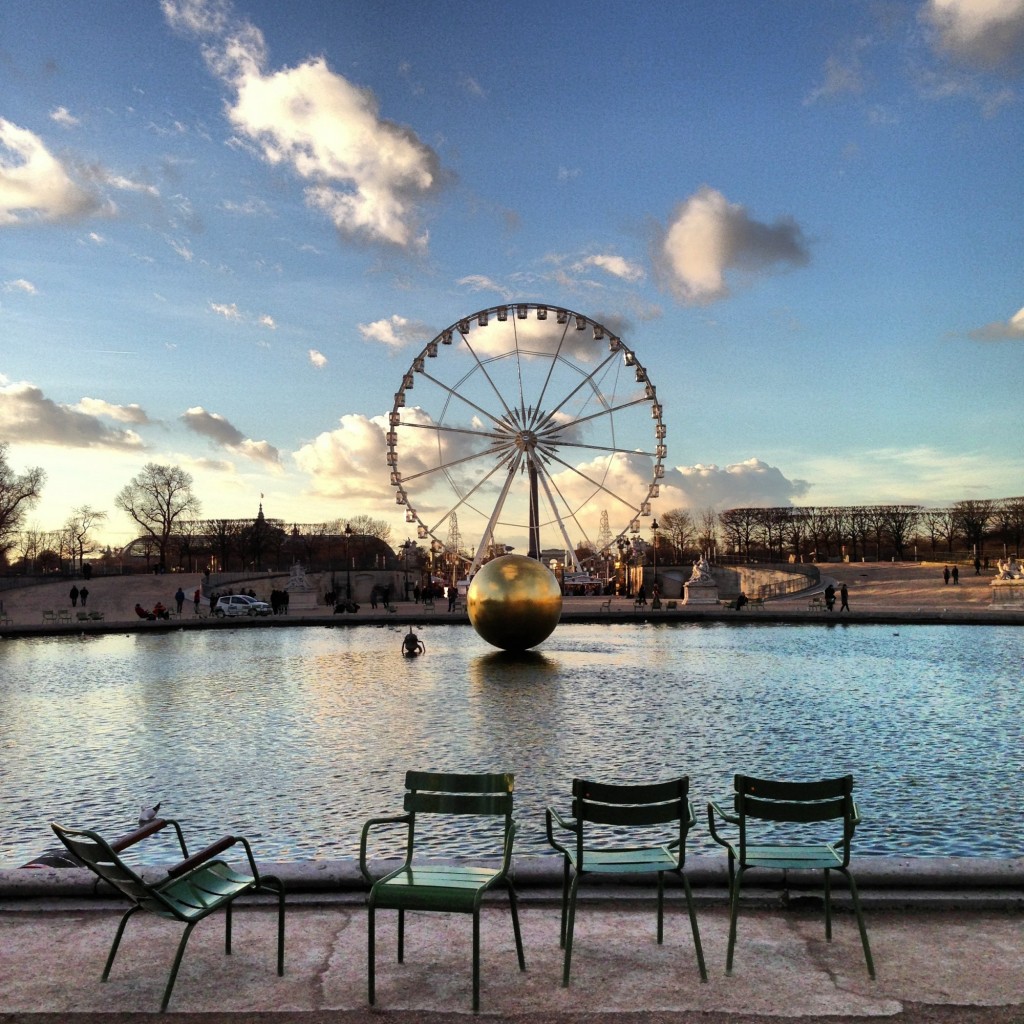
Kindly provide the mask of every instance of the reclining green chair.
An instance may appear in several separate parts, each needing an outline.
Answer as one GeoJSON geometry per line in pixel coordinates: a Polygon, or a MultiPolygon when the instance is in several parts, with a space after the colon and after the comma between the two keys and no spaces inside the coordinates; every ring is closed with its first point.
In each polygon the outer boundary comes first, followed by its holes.
{"type": "Polygon", "coordinates": [[[684,871],[686,837],[695,820],[694,810],[688,798],[688,776],[667,782],[651,784],[609,784],[573,779],[572,819],[565,819],[552,807],[547,807],[546,824],[549,843],[563,855],[563,884],[560,945],[564,948],[563,986],[569,985],[578,886],[585,874],[631,875],[657,874],[657,943],[663,943],[664,877],[666,872],[677,874],[683,885],[701,980],[708,980],[691,889],[684,871]],[[616,841],[627,830],[645,829],[646,844],[624,846],[616,841]],[[561,829],[574,834],[575,839],[559,842],[554,833],[555,823],[561,829]],[[669,825],[673,827],[669,835],[664,827],[669,825]]]}
{"type": "Polygon", "coordinates": [[[517,895],[508,876],[516,827],[512,817],[514,776],[510,774],[452,774],[409,771],[405,779],[404,814],[367,820],[362,830],[360,844],[360,871],[371,887],[368,902],[368,1002],[375,1003],[375,914],[378,909],[398,910],[398,962],[403,962],[405,915],[406,910],[473,914],[473,1012],[479,1010],[480,964],[480,904],[485,893],[499,884],[507,888],[520,971],[526,969],[517,909],[517,895]],[[465,864],[413,862],[418,818],[429,815],[459,815],[503,819],[501,860],[499,867],[465,864]],[[367,846],[370,830],[378,825],[406,825],[406,846],[404,864],[374,882],[367,861],[367,846]]]}
{"type": "Polygon", "coordinates": [[[727,849],[730,892],[730,921],[726,973],[731,975],[736,937],[738,908],[743,875],[750,868],[770,868],[785,873],[792,870],[821,870],[824,874],[824,894],[826,941],[831,942],[831,870],[840,871],[848,881],[869,975],[873,980],[875,971],[856,884],[849,870],[850,849],[855,829],[861,819],[853,794],[853,776],[804,782],[759,779],[737,774],[734,780],[733,810],[727,811],[717,801],[708,804],[708,820],[712,838],[727,849]],[[841,834],[830,841],[807,836],[805,827],[826,822],[842,822],[841,834]],[[716,817],[739,830],[735,840],[722,836],[716,828],[716,817]],[[776,829],[765,837],[762,829],[779,825],[792,834],[792,842],[782,842],[776,829]]]}
{"type": "Polygon", "coordinates": [[[275,876],[259,874],[248,841],[241,837],[226,836],[190,857],[178,821],[156,818],[137,830],[110,844],[94,831],[67,828],[51,822],[52,830],[73,855],[98,876],[123,894],[133,904],[121,919],[101,979],[107,982],[127,921],[140,910],[186,924],[163,996],[161,1012],[166,1011],[187,942],[196,924],[219,909],[225,909],[225,953],[231,954],[232,902],[246,893],[274,892],[278,899],[278,976],[284,973],[285,898],[283,884],[275,876]],[[169,869],[165,878],[153,883],[147,882],[120,858],[119,853],[169,826],[174,829],[184,859],[169,869]],[[252,876],[234,871],[219,855],[239,842],[244,846],[252,876]]]}

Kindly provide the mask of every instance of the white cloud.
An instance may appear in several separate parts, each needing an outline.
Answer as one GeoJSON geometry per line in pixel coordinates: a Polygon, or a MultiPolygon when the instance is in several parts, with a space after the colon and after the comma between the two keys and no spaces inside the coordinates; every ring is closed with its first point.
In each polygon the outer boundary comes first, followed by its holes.
{"type": "Polygon", "coordinates": [[[75,117],[64,106],[60,106],[51,111],[49,116],[52,121],[65,127],[77,127],[80,123],[79,119],[75,117]]]}
{"type": "Polygon", "coordinates": [[[4,380],[0,385],[0,434],[5,440],[80,448],[142,449],[142,439],[134,431],[109,428],[94,415],[77,407],[59,404],[46,397],[39,388],[27,382],[8,383],[4,380]]]}
{"type": "Polygon", "coordinates": [[[402,348],[408,344],[429,339],[433,333],[420,322],[410,321],[396,314],[387,319],[383,319],[367,324],[359,324],[358,329],[365,339],[378,342],[392,348],[402,348]]]}
{"type": "Polygon", "coordinates": [[[808,263],[808,253],[801,228],[790,218],[783,218],[770,225],[754,220],[742,206],[730,202],[717,190],[705,186],[679,206],[667,228],[655,244],[652,257],[661,282],[681,301],[690,304],[706,304],[725,298],[730,291],[726,276],[729,271],[751,275],[767,273],[781,265],[798,266],[808,263]]]}
{"type": "Polygon", "coordinates": [[[3,287],[5,292],[15,292],[19,291],[29,295],[34,295],[38,294],[38,289],[33,283],[23,278],[19,278],[5,282],[3,287]]]}
{"type": "Polygon", "coordinates": [[[808,492],[810,485],[805,480],[789,480],[781,470],[754,457],[722,468],[713,464],[674,467],[666,470],[659,503],[660,508],[683,507],[693,509],[713,507],[719,510],[734,507],[779,507],[799,503],[808,492]]]}
{"type": "Polygon", "coordinates": [[[211,311],[220,316],[232,321],[240,321],[244,318],[235,303],[226,304],[220,303],[215,303],[211,301],[209,304],[211,311]]]}
{"type": "Polygon", "coordinates": [[[308,184],[305,193],[307,203],[330,218],[342,236],[417,252],[426,249],[428,236],[419,224],[419,204],[440,185],[440,166],[437,154],[409,129],[380,117],[376,97],[329,69],[322,57],[313,57],[295,67],[274,72],[266,71],[267,53],[261,30],[233,16],[229,4],[204,4],[195,0],[163,0],[163,10],[170,24],[206,38],[204,54],[212,71],[236,93],[227,113],[239,136],[273,166],[287,166],[308,184]]]}
{"type": "Polygon", "coordinates": [[[61,161],[52,155],[37,135],[0,117],[0,227],[37,221],[54,222],[77,219],[101,211],[112,212],[113,206],[103,204],[96,195],[77,184],[61,161]]]}
{"type": "Polygon", "coordinates": [[[311,476],[314,493],[321,497],[353,499],[359,498],[372,500],[379,506],[382,484],[388,480],[384,474],[385,430],[386,417],[369,418],[361,415],[349,414],[341,417],[338,429],[319,434],[313,441],[301,447],[293,456],[300,469],[311,476]]]}
{"type": "Polygon", "coordinates": [[[990,70],[1020,71],[1024,66],[1024,0],[928,0],[922,11],[922,18],[936,31],[938,47],[956,60],[990,70]]]}
{"type": "Polygon", "coordinates": [[[641,280],[644,276],[644,269],[636,264],[630,262],[621,256],[613,255],[598,254],[587,257],[582,261],[582,266],[591,266],[596,267],[615,277],[631,283],[641,280]]]}
{"type": "Polygon", "coordinates": [[[146,425],[151,422],[148,416],[139,404],[121,405],[112,404],[104,400],[87,397],[83,397],[73,408],[90,416],[107,418],[120,422],[142,425],[146,425]]]}
{"type": "Polygon", "coordinates": [[[207,438],[217,445],[255,461],[266,463],[272,466],[279,466],[281,461],[279,450],[266,441],[255,441],[248,438],[222,415],[209,412],[202,407],[191,407],[180,418],[189,429],[198,434],[207,438]]]}
{"type": "Polygon", "coordinates": [[[318,369],[322,368],[328,364],[328,358],[319,351],[315,349],[310,349],[308,352],[308,357],[311,364],[318,369]]]}
{"type": "Polygon", "coordinates": [[[991,323],[968,333],[968,337],[977,340],[1024,340],[1024,308],[1022,308],[1007,321],[991,323]]]}
{"type": "Polygon", "coordinates": [[[276,323],[273,318],[273,317],[268,314],[263,314],[258,317],[258,322],[260,325],[272,330],[276,330],[276,323]]]}

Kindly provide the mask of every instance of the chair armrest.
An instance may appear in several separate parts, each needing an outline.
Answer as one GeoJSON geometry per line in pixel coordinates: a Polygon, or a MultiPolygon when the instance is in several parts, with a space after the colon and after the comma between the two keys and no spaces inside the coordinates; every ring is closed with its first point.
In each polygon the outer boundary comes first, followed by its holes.
{"type": "Polygon", "coordinates": [[[515,837],[517,830],[517,822],[513,819],[507,832],[504,851],[502,870],[502,877],[506,876],[510,870],[513,846],[515,837]]]}
{"type": "MultiPolygon", "coordinates": [[[[373,818],[366,821],[362,828],[360,840],[359,867],[361,875],[367,883],[372,885],[374,880],[368,869],[366,861],[366,851],[368,835],[371,828],[380,825],[406,824],[411,827],[412,818],[411,814],[398,815],[373,818]]],[[[407,842],[406,864],[409,863],[411,850],[407,842]]]]}
{"type": "Polygon", "coordinates": [[[724,822],[732,824],[739,824],[739,817],[733,813],[725,811],[720,803],[716,801],[709,801],[707,810],[709,830],[714,841],[720,845],[728,847],[731,844],[717,832],[715,820],[716,816],[724,822]]]}
{"type": "Polygon", "coordinates": [[[176,878],[188,873],[207,861],[239,842],[244,843],[254,878],[258,881],[259,876],[247,841],[239,837],[228,835],[211,844],[202,850],[186,858],[168,870],[168,877],[176,878]]]}
{"type": "Polygon", "coordinates": [[[577,819],[564,819],[553,806],[547,806],[546,811],[546,831],[549,844],[564,855],[568,853],[564,845],[555,839],[553,827],[554,822],[560,828],[578,835],[581,827],[577,819]]]}
{"type": "Polygon", "coordinates": [[[114,853],[119,853],[165,828],[168,824],[175,829],[181,850],[183,855],[187,857],[188,853],[179,823],[171,819],[155,818],[144,825],[112,842],[109,846],[114,853]]]}

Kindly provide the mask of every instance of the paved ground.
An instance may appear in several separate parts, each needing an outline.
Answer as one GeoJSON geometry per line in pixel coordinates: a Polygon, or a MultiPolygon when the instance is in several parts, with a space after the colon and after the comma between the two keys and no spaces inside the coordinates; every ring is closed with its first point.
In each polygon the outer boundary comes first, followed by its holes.
{"type": "MultiPolygon", "coordinates": [[[[832,944],[825,943],[819,906],[743,910],[734,973],[724,976],[727,914],[721,901],[699,907],[699,921],[710,980],[700,983],[685,910],[673,897],[666,915],[665,945],[655,944],[653,903],[602,896],[579,909],[571,988],[562,989],[557,898],[525,894],[521,912],[527,972],[518,972],[508,914],[498,900],[483,913],[481,1018],[504,1022],[594,1022],[598,1024],[749,1024],[795,1020],[805,1024],[890,1021],[900,1024],[1020,1024],[1024,1019],[1024,918],[1018,910],[870,908],[866,914],[878,980],[868,978],[853,915],[837,913],[832,944]]],[[[270,907],[248,907],[235,915],[232,957],[223,957],[222,921],[214,917],[197,927],[185,956],[168,1012],[179,1021],[286,1024],[387,1021],[439,1024],[471,1019],[470,920],[458,915],[409,915],[405,964],[394,962],[395,914],[379,916],[376,1009],[366,1006],[366,912],[357,898],[317,899],[293,902],[288,914],[286,975],[279,979],[274,970],[275,918],[270,907]]],[[[180,931],[177,926],[152,918],[133,918],[107,985],[98,980],[120,913],[114,906],[59,901],[48,904],[8,902],[0,906],[0,1022],[106,1024],[154,1019],[180,931]]]]}

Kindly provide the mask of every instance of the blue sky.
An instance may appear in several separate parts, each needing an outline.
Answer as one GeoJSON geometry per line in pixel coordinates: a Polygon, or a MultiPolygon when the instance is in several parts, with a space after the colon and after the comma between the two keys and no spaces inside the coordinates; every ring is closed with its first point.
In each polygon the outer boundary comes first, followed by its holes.
{"type": "Polygon", "coordinates": [[[937,503],[1024,493],[1024,74],[1024,0],[734,3],[335,3],[8,0],[0,10],[0,424],[13,467],[43,466],[48,482],[31,522],[50,529],[83,503],[110,513],[104,532],[113,542],[133,534],[113,495],[148,462],[181,464],[210,516],[269,515],[300,523],[366,514],[392,521],[396,541],[408,533],[388,480],[384,436],[394,394],[417,352],[439,331],[475,310],[517,300],[570,308],[614,329],[650,370],[669,432],[665,479],[653,511],[753,504],[937,503]]]}

